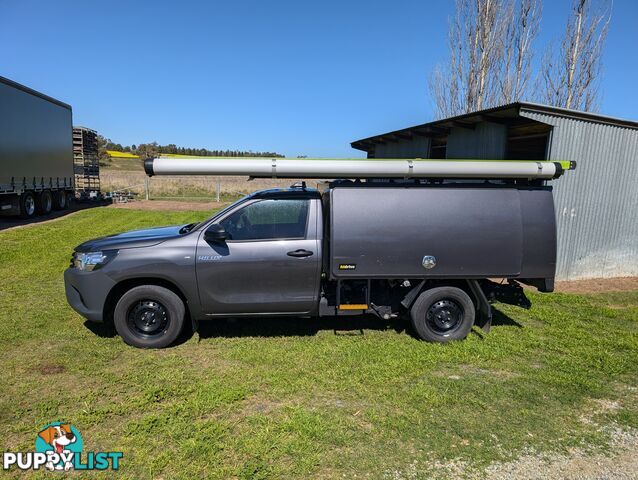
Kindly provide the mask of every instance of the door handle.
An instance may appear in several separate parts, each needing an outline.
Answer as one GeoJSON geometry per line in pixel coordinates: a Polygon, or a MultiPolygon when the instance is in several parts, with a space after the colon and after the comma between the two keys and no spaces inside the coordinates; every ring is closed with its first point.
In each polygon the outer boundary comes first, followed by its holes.
{"type": "Polygon", "coordinates": [[[298,249],[298,250],[287,252],[288,256],[300,258],[304,257],[308,257],[314,254],[313,253],[312,251],[302,249],[298,249]]]}

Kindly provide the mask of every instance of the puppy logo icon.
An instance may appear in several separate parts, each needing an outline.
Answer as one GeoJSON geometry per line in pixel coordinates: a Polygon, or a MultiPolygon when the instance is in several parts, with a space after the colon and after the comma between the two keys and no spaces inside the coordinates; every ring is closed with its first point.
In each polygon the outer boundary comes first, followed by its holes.
{"type": "Polygon", "coordinates": [[[83,440],[78,430],[72,424],[61,422],[54,422],[48,424],[39,430],[35,442],[35,451],[5,451],[2,456],[2,470],[18,469],[24,471],[45,469],[53,471],[109,470],[119,470],[121,461],[124,453],[120,451],[83,451],[84,447],[83,440]]]}
{"type": "Polygon", "coordinates": [[[48,455],[48,460],[45,466],[48,470],[63,470],[67,471],[74,468],[73,458],[75,453],[82,453],[83,442],[79,432],[73,425],[56,422],[47,425],[39,432],[36,441],[36,452],[46,453],[51,452],[55,453],[57,456],[48,455]],[[59,460],[56,462],[52,461],[55,459],[59,460]]]}

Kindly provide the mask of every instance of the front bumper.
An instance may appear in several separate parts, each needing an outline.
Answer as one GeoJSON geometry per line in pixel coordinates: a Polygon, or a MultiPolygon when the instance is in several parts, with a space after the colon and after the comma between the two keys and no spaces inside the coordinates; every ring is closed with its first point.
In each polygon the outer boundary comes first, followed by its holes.
{"type": "Polygon", "coordinates": [[[101,322],[104,320],[103,315],[104,307],[108,294],[115,285],[117,283],[100,270],[94,271],[81,271],[75,268],[68,268],[64,273],[66,299],[70,306],[78,313],[90,321],[101,322]]]}

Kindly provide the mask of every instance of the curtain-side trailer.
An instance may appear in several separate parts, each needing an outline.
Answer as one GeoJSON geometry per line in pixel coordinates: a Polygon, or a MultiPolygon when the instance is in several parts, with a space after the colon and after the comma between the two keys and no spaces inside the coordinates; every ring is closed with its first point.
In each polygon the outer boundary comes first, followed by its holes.
{"type": "Polygon", "coordinates": [[[71,106],[5,78],[0,77],[0,215],[19,215],[26,219],[37,214],[47,214],[53,209],[66,209],[74,195],[73,178],[72,121],[72,111],[71,106]]]}

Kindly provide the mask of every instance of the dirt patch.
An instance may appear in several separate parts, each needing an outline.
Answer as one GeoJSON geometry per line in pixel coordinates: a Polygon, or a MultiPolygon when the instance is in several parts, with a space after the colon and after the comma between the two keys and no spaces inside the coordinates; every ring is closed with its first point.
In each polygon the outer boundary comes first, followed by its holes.
{"type": "Polygon", "coordinates": [[[416,460],[405,467],[385,472],[384,478],[390,480],[415,480],[421,478],[447,478],[456,480],[469,479],[507,480],[511,479],[530,480],[592,480],[596,479],[621,480],[638,479],[638,431],[618,429],[608,431],[611,439],[610,448],[605,452],[594,453],[580,448],[572,448],[567,453],[541,454],[530,452],[510,462],[494,462],[483,471],[472,471],[467,462],[460,459],[447,462],[426,462],[422,464],[416,460]]]}
{"type": "Polygon", "coordinates": [[[498,480],[515,478],[520,479],[570,479],[638,479],[638,433],[634,431],[627,431],[618,429],[611,434],[612,439],[610,453],[590,454],[579,448],[571,449],[568,454],[541,455],[526,455],[512,462],[492,464],[486,471],[486,479],[498,480]]]}
{"type": "Polygon", "coordinates": [[[555,291],[559,292],[568,293],[586,294],[610,292],[613,291],[633,291],[638,290],[638,277],[621,277],[619,278],[609,278],[593,279],[569,281],[560,281],[555,283],[555,291]]]}
{"type": "Polygon", "coordinates": [[[44,375],[48,375],[64,373],[66,369],[63,365],[55,364],[50,364],[49,363],[40,365],[37,369],[40,373],[44,375]]]}
{"type": "Polygon", "coordinates": [[[269,414],[283,406],[283,402],[267,399],[261,398],[254,396],[245,400],[241,413],[242,416],[248,416],[252,414],[269,414]]]}
{"type": "Polygon", "coordinates": [[[118,203],[114,204],[109,208],[131,209],[135,210],[158,211],[211,211],[219,209],[229,204],[226,202],[212,202],[190,201],[149,200],[142,200],[125,203],[118,203]]]}
{"type": "MultiPolygon", "coordinates": [[[[590,399],[586,404],[580,420],[609,437],[608,448],[571,447],[565,452],[542,453],[529,448],[516,459],[505,462],[494,462],[485,468],[477,471],[467,462],[460,458],[449,461],[420,462],[416,460],[402,468],[385,472],[384,478],[395,480],[409,480],[421,478],[448,478],[454,480],[477,480],[481,479],[496,480],[522,479],[527,480],[559,480],[638,479],[638,430],[630,428],[623,428],[615,424],[601,425],[594,420],[595,416],[601,413],[617,411],[622,406],[617,400],[603,399],[590,399]]],[[[621,384],[620,389],[633,389],[633,386],[621,384]]]]}
{"type": "Polygon", "coordinates": [[[520,376],[518,373],[506,370],[480,368],[475,366],[464,364],[444,367],[437,371],[432,372],[432,375],[438,377],[446,378],[450,380],[461,380],[466,377],[474,377],[482,375],[497,379],[506,380],[516,378],[520,376]]]}

